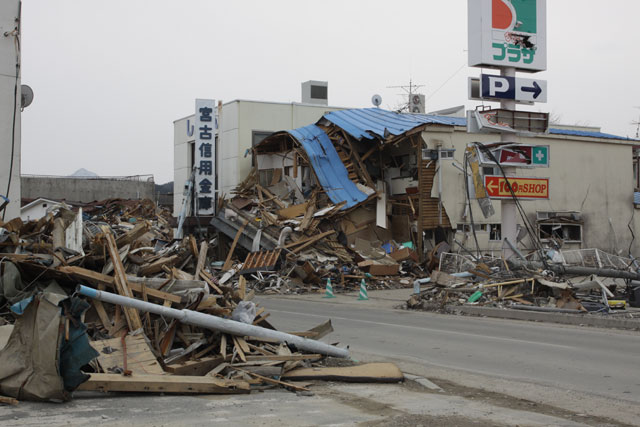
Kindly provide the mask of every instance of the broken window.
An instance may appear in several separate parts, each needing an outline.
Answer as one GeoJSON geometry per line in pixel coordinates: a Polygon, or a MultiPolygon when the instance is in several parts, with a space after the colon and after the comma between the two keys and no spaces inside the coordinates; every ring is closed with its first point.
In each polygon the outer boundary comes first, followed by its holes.
{"type": "Polygon", "coordinates": [[[539,238],[543,241],[548,241],[551,239],[559,239],[566,243],[578,243],[582,242],[582,229],[583,223],[581,213],[572,211],[564,212],[537,212],[537,225],[539,238]]]}
{"type": "Polygon", "coordinates": [[[502,240],[501,233],[501,224],[489,224],[489,241],[500,241],[502,240]]]}
{"type": "Polygon", "coordinates": [[[483,175],[496,176],[500,176],[501,174],[501,172],[499,168],[497,167],[488,167],[484,166],[486,167],[482,167],[482,173],[483,175]]]}
{"type": "Polygon", "coordinates": [[[259,171],[259,182],[261,186],[266,188],[266,187],[270,186],[273,179],[275,169],[262,169],[260,170],[259,171]]]}

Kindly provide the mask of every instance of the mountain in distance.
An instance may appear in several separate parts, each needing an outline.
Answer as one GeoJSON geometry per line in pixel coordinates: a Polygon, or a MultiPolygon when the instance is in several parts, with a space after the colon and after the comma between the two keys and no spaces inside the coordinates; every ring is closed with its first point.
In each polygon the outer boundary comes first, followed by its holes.
{"type": "Polygon", "coordinates": [[[99,175],[93,172],[87,170],[83,168],[80,168],[72,174],[69,176],[74,177],[81,177],[90,178],[99,177],[99,175]]]}

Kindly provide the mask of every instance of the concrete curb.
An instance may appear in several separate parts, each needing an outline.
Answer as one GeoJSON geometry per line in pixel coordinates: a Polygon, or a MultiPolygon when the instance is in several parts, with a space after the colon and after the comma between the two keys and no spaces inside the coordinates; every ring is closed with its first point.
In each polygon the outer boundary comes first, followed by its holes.
{"type": "Polygon", "coordinates": [[[422,386],[426,388],[434,391],[443,392],[444,390],[439,386],[429,380],[425,378],[420,376],[407,373],[403,373],[406,379],[412,381],[413,381],[422,386]]]}
{"type": "Polygon", "coordinates": [[[525,311],[510,309],[488,307],[466,306],[447,306],[443,308],[447,313],[456,314],[460,313],[469,315],[508,319],[548,322],[572,325],[582,325],[605,328],[614,328],[630,330],[640,330],[640,319],[622,319],[599,317],[592,315],[579,315],[556,313],[525,311]]]}

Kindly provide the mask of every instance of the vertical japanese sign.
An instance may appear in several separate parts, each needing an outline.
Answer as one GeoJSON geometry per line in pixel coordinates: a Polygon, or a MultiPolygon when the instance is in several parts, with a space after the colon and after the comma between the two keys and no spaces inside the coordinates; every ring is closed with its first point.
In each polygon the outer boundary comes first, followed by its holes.
{"type": "Polygon", "coordinates": [[[196,99],[195,122],[195,154],[194,158],[196,170],[195,177],[195,209],[198,215],[214,215],[215,188],[215,178],[216,174],[215,165],[215,130],[216,126],[215,119],[215,100],[196,99]]]}
{"type": "Polygon", "coordinates": [[[514,67],[519,70],[533,72],[546,70],[547,65],[546,14],[546,0],[468,0],[469,50],[469,65],[484,67],[514,67]]]}

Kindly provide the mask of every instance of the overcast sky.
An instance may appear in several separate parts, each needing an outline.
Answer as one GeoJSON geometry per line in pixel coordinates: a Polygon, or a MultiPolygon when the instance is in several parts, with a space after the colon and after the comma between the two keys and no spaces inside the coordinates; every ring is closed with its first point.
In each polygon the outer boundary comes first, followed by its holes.
{"type": "MultiPolygon", "coordinates": [[[[154,174],[157,184],[173,180],[173,121],[193,113],[195,97],[227,101],[245,99],[287,102],[300,101],[300,82],[312,79],[329,81],[329,105],[348,107],[369,107],[372,94],[383,95],[382,107],[393,108],[401,102],[400,89],[387,88],[413,82],[424,85],[428,111],[464,104],[470,108],[477,104],[467,100],[467,77],[478,76],[481,70],[467,67],[467,0],[378,1],[230,0],[225,1],[167,0],[22,0],[22,83],[32,86],[36,99],[22,114],[22,174],[67,175],[82,167],[104,176],[154,174]]],[[[548,70],[534,76],[548,81],[548,104],[538,104],[533,110],[550,112],[563,123],[599,126],[606,132],[633,137],[640,114],[640,65],[638,21],[640,14],[640,0],[548,0],[548,70]]]]}

